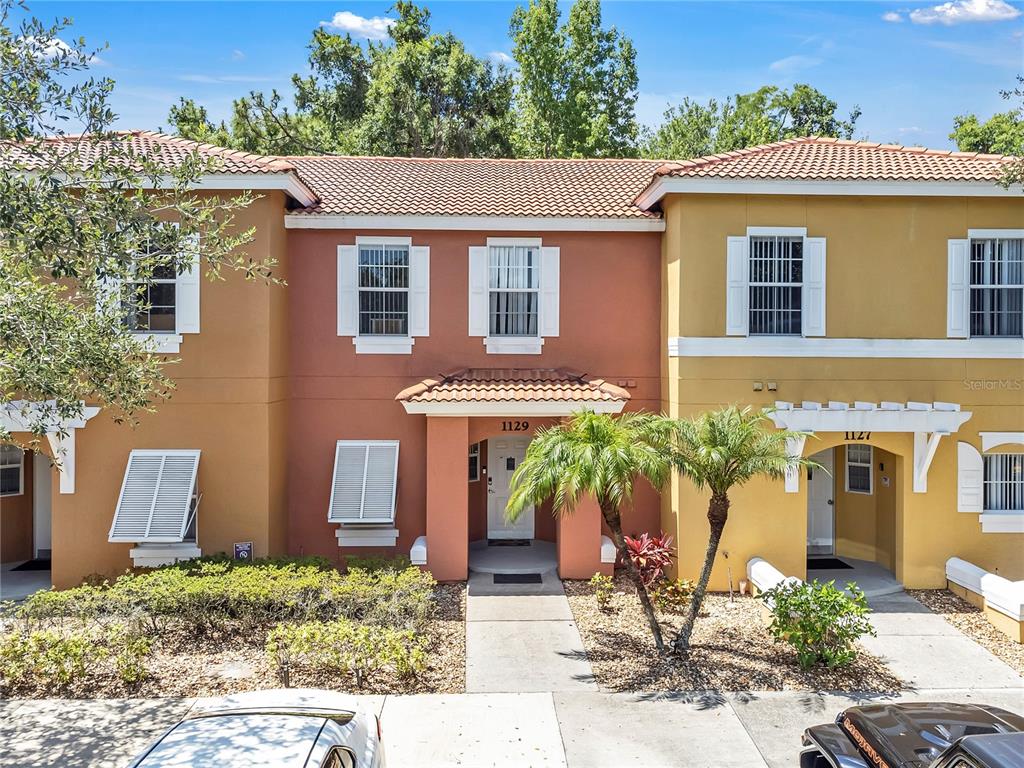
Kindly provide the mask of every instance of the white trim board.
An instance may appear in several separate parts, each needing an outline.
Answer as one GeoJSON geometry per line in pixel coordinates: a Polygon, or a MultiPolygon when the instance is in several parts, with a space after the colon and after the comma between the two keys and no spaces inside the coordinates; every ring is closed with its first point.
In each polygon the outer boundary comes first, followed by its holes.
{"type": "MultiPolygon", "coordinates": [[[[305,208],[319,202],[316,195],[292,173],[278,173],[274,174],[204,174],[198,182],[190,185],[192,189],[207,190],[279,190],[283,191],[305,208]]],[[[142,188],[168,189],[177,186],[173,177],[166,176],[159,179],[157,184],[153,185],[144,180],[142,188]]]]}
{"type": "Polygon", "coordinates": [[[735,179],[700,177],[658,177],[636,198],[636,205],[646,211],[667,194],[680,193],[778,195],[889,196],[925,197],[942,196],[991,197],[1019,197],[1021,193],[1020,185],[1014,185],[1008,190],[993,181],[955,181],[951,182],[919,181],[874,181],[735,179]]]}
{"type": "Polygon", "coordinates": [[[839,358],[1003,359],[1017,359],[1021,357],[1022,340],[1014,338],[932,339],[869,339],[753,336],[749,337],[669,337],[668,342],[668,357],[754,357],[839,358]]]}
{"type": "Polygon", "coordinates": [[[571,401],[510,402],[496,402],[479,401],[475,402],[403,402],[403,407],[408,414],[421,414],[431,416],[503,416],[507,417],[550,416],[569,416],[579,411],[588,410],[598,413],[618,414],[622,411],[626,401],[575,402],[571,401]]]}
{"type": "Polygon", "coordinates": [[[1004,431],[1000,432],[990,431],[979,432],[981,439],[983,452],[987,452],[993,448],[1005,445],[1024,445],[1024,432],[1016,432],[1004,431]]]}
{"type": "Polygon", "coordinates": [[[521,217],[456,216],[434,215],[421,216],[413,215],[346,215],[286,214],[285,225],[288,229],[437,230],[508,231],[542,232],[556,231],[579,231],[664,232],[665,220],[650,218],[521,217]]]}

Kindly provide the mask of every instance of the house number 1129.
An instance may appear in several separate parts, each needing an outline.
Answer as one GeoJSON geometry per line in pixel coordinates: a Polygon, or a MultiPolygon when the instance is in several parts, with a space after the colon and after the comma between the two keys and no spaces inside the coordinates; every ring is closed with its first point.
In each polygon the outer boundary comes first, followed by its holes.
{"type": "Polygon", "coordinates": [[[502,421],[502,431],[507,432],[511,431],[514,432],[528,431],[529,427],[529,421],[522,421],[517,420],[513,421],[502,421]]]}

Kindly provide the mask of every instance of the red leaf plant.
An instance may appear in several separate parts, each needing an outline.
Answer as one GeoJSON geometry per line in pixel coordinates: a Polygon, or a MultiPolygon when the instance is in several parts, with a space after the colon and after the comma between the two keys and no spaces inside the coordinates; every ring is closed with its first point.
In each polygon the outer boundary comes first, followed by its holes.
{"type": "Polygon", "coordinates": [[[670,564],[675,555],[673,544],[673,537],[662,532],[659,536],[652,536],[645,531],[640,537],[634,538],[627,536],[623,537],[629,553],[630,558],[639,572],[646,587],[650,586],[664,577],[664,571],[670,564]]]}

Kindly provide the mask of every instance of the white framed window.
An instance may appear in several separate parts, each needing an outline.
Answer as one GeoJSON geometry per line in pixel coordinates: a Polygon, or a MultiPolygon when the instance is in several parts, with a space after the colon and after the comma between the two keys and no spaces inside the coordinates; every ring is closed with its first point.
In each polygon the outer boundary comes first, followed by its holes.
{"type": "Polygon", "coordinates": [[[196,542],[197,515],[200,497],[197,491],[197,478],[200,450],[165,450],[135,449],[130,452],[108,537],[109,542],[150,543],[196,542]]]}
{"type": "Polygon", "coordinates": [[[173,334],[177,332],[176,314],[177,310],[177,275],[172,267],[161,266],[155,268],[151,277],[144,282],[131,281],[125,285],[123,306],[126,324],[133,331],[149,334],[173,334]]]}
{"type": "Polygon", "coordinates": [[[24,494],[24,451],[17,446],[10,444],[0,444],[0,497],[16,496],[24,494]]]}
{"type": "Polygon", "coordinates": [[[394,522],[397,491],[397,472],[399,453],[399,440],[360,441],[356,440],[337,440],[328,517],[329,522],[346,525],[371,524],[390,524],[394,522]]]}
{"type": "Polygon", "coordinates": [[[416,337],[429,335],[429,246],[414,246],[410,237],[361,237],[356,238],[355,245],[338,246],[338,336],[351,336],[358,354],[410,354],[416,337]]]}
{"type": "Polygon", "coordinates": [[[805,227],[748,227],[746,236],[727,237],[726,334],[744,336],[825,336],[825,238],[807,237],[805,227]]]}
{"type": "Polygon", "coordinates": [[[1024,513],[1024,453],[992,453],[983,455],[983,512],[988,513],[1024,513]]]}
{"type": "Polygon", "coordinates": [[[969,332],[971,337],[1024,337],[1024,238],[988,238],[970,238],[970,289],[969,332]]]}
{"type": "Polygon", "coordinates": [[[468,459],[468,478],[469,482],[476,482],[480,480],[480,443],[474,443],[469,446],[468,459]]]}
{"type": "Polygon", "coordinates": [[[541,354],[544,338],[559,336],[560,251],[558,247],[544,246],[539,238],[488,238],[486,246],[471,247],[469,254],[469,328],[471,336],[482,336],[488,352],[500,354],[541,354]]]}
{"type": "Polygon", "coordinates": [[[846,456],[846,491],[851,493],[868,494],[873,493],[873,450],[870,445],[854,444],[847,444],[845,448],[846,456]]]}
{"type": "Polygon", "coordinates": [[[748,287],[749,335],[784,335],[799,336],[802,332],[803,244],[803,236],[775,235],[754,235],[749,238],[748,287]]]}

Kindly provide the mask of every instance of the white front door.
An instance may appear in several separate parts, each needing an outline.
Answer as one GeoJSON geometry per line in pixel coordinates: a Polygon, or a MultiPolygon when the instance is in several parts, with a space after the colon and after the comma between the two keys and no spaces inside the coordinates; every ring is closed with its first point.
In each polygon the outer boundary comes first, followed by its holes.
{"type": "Polygon", "coordinates": [[[49,458],[42,453],[36,452],[33,457],[33,521],[34,557],[49,556],[51,545],[52,470],[53,464],[49,458]]]}
{"type": "Polygon", "coordinates": [[[808,554],[834,554],[834,449],[829,449],[809,457],[822,466],[818,468],[808,468],[807,527],[807,538],[808,554]]]}
{"type": "Polygon", "coordinates": [[[530,440],[524,437],[511,438],[497,437],[488,440],[488,464],[487,485],[488,497],[487,514],[489,539],[533,539],[535,531],[535,509],[531,506],[524,510],[514,524],[507,524],[504,515],[509,496],[509,482],[514,471],[523,460],[530,440]]]}

